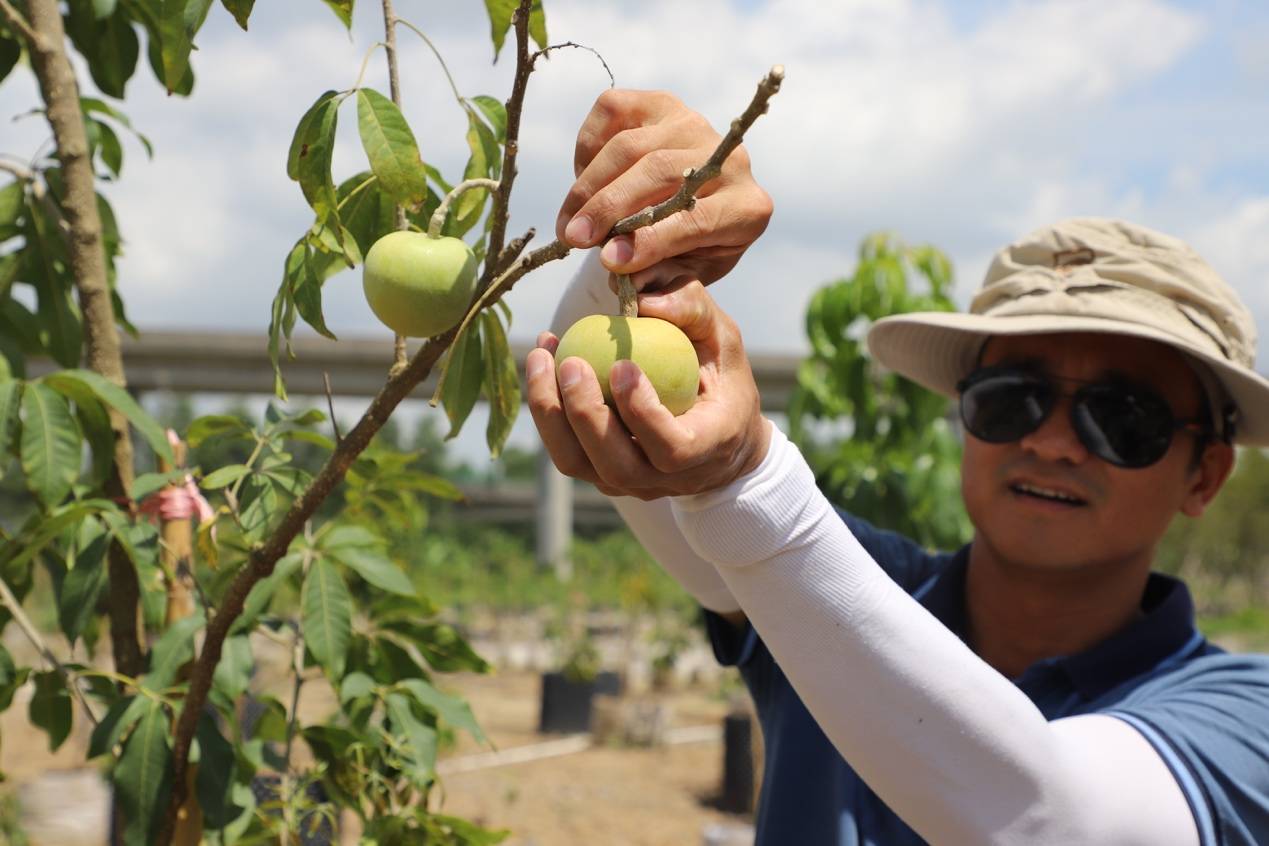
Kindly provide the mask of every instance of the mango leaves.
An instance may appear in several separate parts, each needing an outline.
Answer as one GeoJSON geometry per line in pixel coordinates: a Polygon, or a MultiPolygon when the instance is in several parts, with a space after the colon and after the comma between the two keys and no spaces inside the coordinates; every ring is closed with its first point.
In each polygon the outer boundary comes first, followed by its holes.
{"type": "MultiPolygon", "coordinates": [[[[505,41],[507,33],[512,24],[514,12],[519,4],[517,0],[484,0],[491,27],[491,36],[494,47],[494,60],[496,61],[505,41]]],[[[535,0],[531,8],[529,22],[529,35],[540,48],[548,47],[547,39],[545,15],[541,2],[535,0]]]]}

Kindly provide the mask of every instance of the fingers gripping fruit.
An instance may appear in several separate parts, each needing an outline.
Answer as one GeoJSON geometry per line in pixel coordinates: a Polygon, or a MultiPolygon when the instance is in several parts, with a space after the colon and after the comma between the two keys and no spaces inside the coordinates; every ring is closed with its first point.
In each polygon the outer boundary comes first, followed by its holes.
{"type": "Polygon", "coordinates": [[[606,401],[612,406],[613,402],[609,381],[610,370],[616,361],[629,359],[637,364],[652,384],[661,402],[675,415],[682,414],[694,405],[699,383],[699,362],[693,345],[684,333],[674,324],[658,318],[591,315],[576,322],[563,334],[556,351],[556,361],[561,362],[574,355],[588,362],[596,373],[606,401]]]}
{"type": "Polygon", "coordinates": [[[414,337],[430,337],[445,331],[459,322],[465,313],[474,292],[477,264],[471,249],[460,239],[452,237],[435,237],[415,231],[397,231],[384,236],[374,243],[366,255],[364,266],[363,287],[369,305],[379,320],[399,335],[414,337]]]}

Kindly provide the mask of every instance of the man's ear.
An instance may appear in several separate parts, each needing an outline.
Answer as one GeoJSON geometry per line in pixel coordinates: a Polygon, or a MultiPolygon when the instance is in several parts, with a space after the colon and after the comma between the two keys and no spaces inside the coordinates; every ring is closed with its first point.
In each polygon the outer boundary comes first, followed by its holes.
{"type": "Polygon", "coordinates": [[[1207,444],[1198,463],[1191,475],[1189,488],[1182,503],[1181,512],[1190,517],[1196,518],[1202,515],[1208,505],[1231,475],[1235,461],[1235,451],[1231,445],[1219,441],[1207,444]]]}

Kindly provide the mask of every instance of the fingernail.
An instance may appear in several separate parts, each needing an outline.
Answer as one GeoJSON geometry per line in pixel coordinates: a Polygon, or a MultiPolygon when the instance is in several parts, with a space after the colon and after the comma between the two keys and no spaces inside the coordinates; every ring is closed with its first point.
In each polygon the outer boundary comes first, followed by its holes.
{"type": "Polygon", "coordinates": [[[589,218],[580,215],[573,218],[569,223],[565,229],[565,236],[567,241],[576,245],[582,245],[589,244],[592,237],[593,230],[593,226],[589,218]]]}
{"type": "Polygon", "coordinates": [[[531,380],[536,378],[542,374],[545,370],[545,365],[544,356],[531,354],[527,357],[526,364],[526,377],[531,380]]]}
{"type": "Polygon", "coordinates": [[[568,388],[574,386],[580,381],[582,374],[580,362],[570,359],[566,359],[560,366],[559,373],[559,383],[562,388],[568,388]]]}
{"type": "Polygon", "coordinates": [[[601,257],[605,262],[611,265],[623,265],[629,262],[633,257],[633,246],[628,237],[617,237],[608,242],[602,250],[601,257]]]}
{"type": "Polygon", "coordinates": [[[637,380],[637,369],[633,364],[627,361],[618,361],[613,364],[609,375],[610,385],[613,390],[624,392],[635,384],[637,380]]]}

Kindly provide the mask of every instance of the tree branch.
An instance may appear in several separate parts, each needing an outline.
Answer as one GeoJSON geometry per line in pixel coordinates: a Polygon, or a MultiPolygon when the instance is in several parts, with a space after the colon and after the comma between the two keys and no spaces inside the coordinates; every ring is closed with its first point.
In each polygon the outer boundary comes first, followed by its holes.
{"type": "Polygon", "coordinates": [[[607,237],[630,233],[635,230],[655,223],[678,211],[691,209],[694,204],[695,193],[707,182],[717,177],[726,158],[740,143],[745,133],[758,117],[767,112],[769,99],[778,92],[784,77],[783,65],[775,65],[760,83],[749,105],[739,118],[733,120],[728,132],[705,164],[685,172],[684,181],[675,195],[659,204],[620,221],[612,229],[607,237]]]}
{"type": "Polygon", "coordinates": [[[36,42],[40,41],[40,36],[12,5],[6,0],[0,0],[0,14],[11,27],[26,41],[31,44],[33,50],[36,42]]]}
{"type": "Polygon", "coordinates": [[[78,676],[65,668],[52,652],[24,611],[21,605],[4,580],[0,577],[0,605],[6,607],[28,639],[39,652],[49,667],[57,672],[68,689],[72,691],[79,700],[85,712],[95,727],[100,722],[77,684],[78,676]]]}
{"type": "MultiPolygon", "coordinates": [[[[528,81],[537,56],[530,56],[528,48],[528,26],[533,0],[520,0],[513,19],[516,36],[517,54],[516,70],[511,94],[506,102],[507,124],[499,188],[495,193],[490,213],[491,221],[486,257],[499,258],[502,253],[509,213],[509,199],[516,174],[516,164],[521,117],[528,81]]],[[[499,273],[498,261],[487,261],[476,291],[483,294],[499,273]]]]}
{"type": "MultiPolygon", "coordinates": [[[[13,20],[14,8],[2,0],[0,10],[27,38],[29,56],[46,106],[45,113],[53,132],[65,187],[61,207],[70,231],[65,243],[83,317],[85,351],[88,367],[122,388],[126,383],[108,276],[102,229],[76,77],[65,50],[65,34],[58,0],[27,0],[30,27],[24,28],[13,20]]],[[[133,564],[118,542],[112,542],[109,553],[111,639],[116,669],[128,676],[140,675],[145,665],[137,633],[139,586],[133,564]]],[[[113,469],[104,487],[110,498],[127,498],[133,477],[133,449],[127,419],[113,407],[108,411],[114,440],[113,469]]]]}
{"type": "MultiPolygon", "coordinates": [[[[217,611],[207,625],[203,646],[191,675],[191,680],[176,724],[173,751],[172,788],[162,827],[155,842],[160,846],[169,846],[177,811],[184,799],[190,747],[200,714],[207,699],[224,642],[233,623],[241,615],[246,598],[254,586],[269,575],[325,499],[343,479],[347,471],[403,399],[428,376],[446,350],[481,310],[507,293],[525,275],[548,262],[566,257],[571,248],[557,239],[519,258],[495,278],[470,309],[461,324],[426,341],[403,370],[392,374],[355,426],[349,431],[303,493],[293,503],[269,538],[251,550],[246,563],[233,579],[217,611]]],[[[692,194],[680,199],[681,191],[663,205],[668,214],[691,207],[692,194]]],[[[760,111],[743,124],[733,123],[734,141],[730,134],[719,145],[730,143],[732,150],[760,111]]],[[[640,216],[634,215],[617,223],[632,230],[640,227],[627,222],[640,216]]],[[[708,161],[719,158],[717,149],[708,161]]],[[[764,104],[774,91],[762,98],[764,104]]],[[[522,10],[529,0],[522,0],[522,10]]]]}
{"type": "MultiPolygon", "coordinates": [[[[382,0],[385,34],[385,50],[389,73],[390,98],[400,111],[402,103],[400,89],[396,38],[396,17],[393,10],[392,0],[382,0]]],[[[396,373],[405,368],[407,361],[406,338],[399,334],[394,334],[394,361],[390,373],[396,373]]],[[[405,209],[398,202],[394,207],[395,229],[406,230],[408,225],[405,209]]]]}

